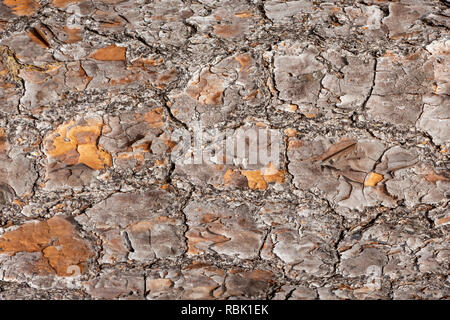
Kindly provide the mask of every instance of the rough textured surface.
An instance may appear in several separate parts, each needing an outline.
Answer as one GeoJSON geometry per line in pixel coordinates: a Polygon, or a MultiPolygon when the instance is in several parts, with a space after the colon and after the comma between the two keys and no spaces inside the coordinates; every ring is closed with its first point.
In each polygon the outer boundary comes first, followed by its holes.
{"type": "MultiPolygon", "coordinates": [[[[449,2],[434,0],[332,0],[328,1],[236,0],[0,0],[0,299],[448,299],[450,295],[449,265],[450,259],[450,182],[449,159],[450,141],[449,2]],[[252,152],[235,157],[224,151],[224,133],[249,145],[257,138],[243,131],[264,128],[281,135],[280,165],[268,160],[250,164],[252,152]],[[203,164],[193,164],[173,156],[183,142],[174,138],[179,130],[194,132],[199,125],[210,132],[200,154],[203,164]]],[[[254,152],[273,146],[269,143],[260,145],[254,152]]]]}

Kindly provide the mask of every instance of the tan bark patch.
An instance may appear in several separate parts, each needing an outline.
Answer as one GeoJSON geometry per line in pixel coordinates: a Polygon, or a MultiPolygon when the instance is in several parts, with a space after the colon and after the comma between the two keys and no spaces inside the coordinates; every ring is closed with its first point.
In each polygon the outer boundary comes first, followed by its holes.
{"type": "Polygon", "coordinates": [[[38,2],[34,0],[3,0],[3,3],[12,9],[13,14],[17,15],[18,16],[29,16],[35,13],[36,11],[40,6],[38,2]]]}
{"type": "Polygon", "coordinates": [[[247,178],[248,182],[248,188],[253,189],[263,190],[267,189],[267,183],[283,183],[285,179],[285,174],[283,170],[278,170],[273,164],[269,163],[269,164],[266,168],[259,170],[242,170],[241,173],[247,178]]]}
{"type": "Polygon", "coordinates": [[[290,139],[288,145],[288,150],[297,149],[298,149],[304,146],[306,144],[302,141],[297,139],[290,139]]]}
{"type": "Polygon", "coordinates": [[[238,25],[236,24],[225,24],[221,25],[215,25],[214,28],[214,33],[219,36],[226,38],[231,38],[237,36],[242,32],[242,28],[238,25]]]}
{"type": "Polygon", "coordinates": [[[430,181],[428,182],[436,183],[436,182],[441,180],[444,181],[449,181],[450,179],[442,175],[437,174],[433,172],[424,176],[425,180],[430,181]]]}
{"type": "Polygon", "coordinates": [[[271,281],[273,278],[273,273],[269,271],[258,269],[245,273],[246,278],[258,281],[271,281]]]}
{"type": "Polygon", "coordinates": [[[383,180],[383,176],[382,175],[375,172],[370,172],[366,178],[364,184],[364,186],[369,186],[373,187],[377,185],[379,182],[383,180]]]}
{"type": "Polygon", "coordinates": [[[7,151],[8,149],[7,137],[5,132],[3,128],[0,128],[0,153],[3,153],[7,151]]]}
{"type": "Polygon", "coordinates": [[[152,67],[161,65],[163,63],[163,59],[162,58],[154,59],[149,59],[139,58],[135,60],[130,64],[134,67],[137,67],[146,69],[148,67],[152,67]]]}
{"type": "Polygon", "coordinates": [[[442,225],[450,223],[450,216],[446,217],[440,219],[436,221],[436,225],[442,225]]]}
{"type": "Polygon", "coordinates": [[[283,183],[285,174],[283,170],[278,170],[271,162],[267,167],[262,170],[262,174],[265,181],[269,183],[275,182],[276,183],[283,183]]]}
{"type": "Polygon", "coordinates": [[[125,61],[126,59],[126,48],[124,47],[119,47],[115,45],[110,45],[110,46],[103,48],[101,48],[94,52],[90,57],[97,60],[104,61],[125,61]]]}
{"type": "Polygon", "coordinates": [[[252,16],[252,13],[247,11],[243,11],[243,12],[236,13],[235,16],[239,18],[248,18],[252,16]]]}
{"type": "Polygon", "coordinates": [[[53,0],[52,2],[53,6],[60,8],[63,8],[72,3],[77,3],[81,1],[82,0],[53,0]]]}
{"type": "Polygon", "coordinates": [[[295,137],[297,135],[297,131],[295,129],[291,128],[288,128],[284,130],[284,133],[289,137],[295,137]]]}
{"type": "Polygon", "coordinates": [[[45,221],[26,223],[22,225],[17,229],[4,233],[0,238],[0,252],[13,255],[19,252],[41,252],[44,258],[39,262],[37,268],[45,273],[50,273],[54,271],[58,276],[68,276],[72,275],[71,267],[78,267],[81,272],[84,264],[94,255],[87,243],[78,236],[74,227],[70,222],[63,218],[58,216],[45,221]]]}
{"type": "Polygon", "coordinates": [[[177,70],[174,68],[171,69],[160,74],[159,74],[154,82],[151,84],[157,88],[162,89],[166,87],[166,86],[177,78],[178,74],[177,70]]]}
{"type": "Polygon", "coordinates": [[[164,120],[163,109],[164,108],[160,107],[144,114],[143,118],[148,124],[150,128],[162,128],[164,125],[164,120]]]}
{"type": "Polygon", "coordinates": [[[226,186],[232,184],[234,180],[235,180],[241,176],[240,172],[237,170],[229,169],[225,172],[224,177],[224,185],[226,186]]]}
{"type": "Polygon", "coordinates": [[[68,165],[73,165],[81,163],[95,170],[99,170],[112,164],[111,156],[99,146],[97,144],[97,140],[100,135],[103,124],[100,120],[89,119],[83,124],[77,124],[73,120],[60,126],[53,132],[44,139],[47,156],[58,159],[68,165]]]}
{"type": "Polygon", "coordinates": [[[158,279],[148,279],[146,282],[146,286],[149,291],[161,291],[169,289],[173,284],[173,283],[170,279],[166,279],[160,278],[158,279]]]}
{"type": "Polygon", "coordinates": [[[240,172],[247,178],[248,182],[248,186],[250,189],[254,189],[263,190],[267,189],[267,183],[262,174],[260,170],[255,170],[245,171],[245,170],[240,172]]]}
{"type": "Polygon", "coordinates": [[[78,28],[74,28],[64,27],[64,31],[66,34],[67,38],[65,41],[65,43],[69,43],[68,44],[77,42],[82,40],[81,33],[81,29],[78,28]]]}

